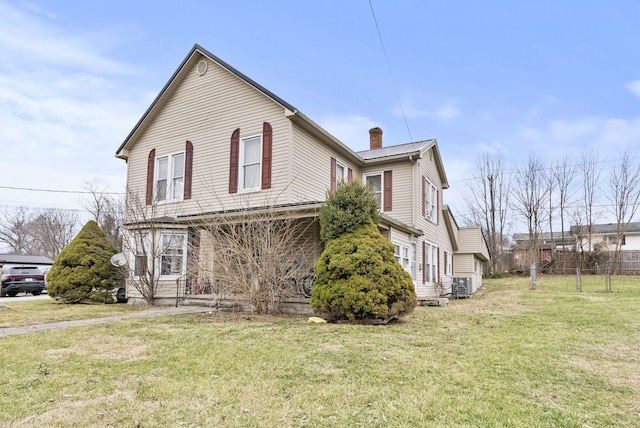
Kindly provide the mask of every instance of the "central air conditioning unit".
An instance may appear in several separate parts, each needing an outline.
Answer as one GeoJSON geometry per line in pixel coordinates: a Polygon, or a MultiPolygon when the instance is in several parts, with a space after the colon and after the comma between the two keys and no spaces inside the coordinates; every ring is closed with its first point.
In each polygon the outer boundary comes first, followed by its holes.
{"type": "Polygon", "coordinates": [[[472,293],[472,278],[466,277],[454,277],[452,280],[452,288],[451,292],[452,296],[457,299],[462,298],[467,298],[471,297],[472,293]]]}

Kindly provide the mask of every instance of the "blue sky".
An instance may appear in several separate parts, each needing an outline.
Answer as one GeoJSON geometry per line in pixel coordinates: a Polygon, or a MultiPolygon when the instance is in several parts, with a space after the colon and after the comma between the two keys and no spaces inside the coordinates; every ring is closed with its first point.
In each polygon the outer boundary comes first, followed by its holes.
{"type": "Polygon", "coordinates": [[[398,101],[368,0],[273,1],[119,1],[99,2],[51,0],[36,1],[0,0],[0,208],[21,206],[79,209],[86,183],[97,179],[115,193],[124,190],[126,164],[113,153],[196,42],[290,103],[357,151],[368,147],[368,128],[381,126],[385,146],[437,137],[451,187],[443,196],[459,216],[465,215],[460,197],[474,171],[474,163],[484,152],[502,153],[511,164],[522,161],[534,150],[541,159],[550,161],[566,155],[578,157],[584,147],[594,147],[606,158],[628,145],[640,150],[640,1],[451,1],[371,0],[402,104],[398,101]],[[15,190],[10,187],[72,191],[68,193],[15,190]]]}

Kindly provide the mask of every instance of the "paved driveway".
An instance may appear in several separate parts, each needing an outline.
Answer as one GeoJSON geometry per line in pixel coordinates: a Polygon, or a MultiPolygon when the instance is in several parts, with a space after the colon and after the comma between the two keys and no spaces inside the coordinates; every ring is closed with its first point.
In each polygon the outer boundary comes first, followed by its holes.
{"type": "MultiPolygon", "coordinates": [[[[0,328],[0,337],[12,335],[33,333],[42,331],[62,329],[63,328],[81,326],[119,321],[126,319],[151,317],[209,312],[213,310],[205,306],[180,306],[178,307],[153,307],[149,309],[130,314],[80,320],[66,321],[15,327],[0,328]]],[[[10,299],[15,302],[15,297],[10,299]]]]}

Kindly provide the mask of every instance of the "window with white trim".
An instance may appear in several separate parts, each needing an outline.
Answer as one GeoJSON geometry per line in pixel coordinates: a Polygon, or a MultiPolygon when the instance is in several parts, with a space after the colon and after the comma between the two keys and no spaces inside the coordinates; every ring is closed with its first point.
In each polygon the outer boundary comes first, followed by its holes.
{"type": "Polygon", "coordinates": [[[162,233],[160,239],[160,276],[178,276],[183,274],[183,267],[185,266],[186,246],[186,233],[162,233]]]}
{"type": "Polygon", "coordinates": [[[437,216],[437,192],[436,187],[427,180],[425,188],[425,217],[432,222],[436,222],[437,216]]]}
{"type": "Polygon", "coordinates": [[[410,268],[410,272],[413,280],[416,281],[417,279],[417,273],[416,269],[417,265],[416,261],[417,247],[415,242],[412,242],[410,248],[410,261],[411,265],[410,268]]]}
{"type": "Polygon", "coordinates": [[[348,169],[347,168],[344,164],[337,160],[336,161],[336,187],[338,188],[343,184],[347,182],[348,176],[347,178],[347,173],[348,169]]]}
{"type": "Polygon", "coordinates": [[[452,255],[449,251],[444,251],[444,259],[445,271],[445,275],[453,275],[452,270],[453,266],[452,255]]]}
{"type": "Polygon", "coordinates": [[[147,273],[148,264],[147,253],[144,247],[145,243],[145,236],[139,235],[134,231],[135,241],[134,270],[134,276],[139,277],[143,276],[147,273]]]}
{"type": "Polygon", "coordinates": [[[382,173],[373,174],[365,175],[365,180],[366,184],[370,186],[373,189],[374,195],[377,199],[379,208],[382,209],[383,205],[383,177],[382,173]]]}
{"type": "Polygon", "coordinates": [[[416,248],[417,248],[415,243],[412,243],[408,246],[401,244],[394,244],[394,255],[396,259],[400,264],[411,276],[414,281],[416,280],[416,248]]]}
{"type": "Polygon", "coordinates": [[[155,197],[155,201],[158,202],[179,200],[183,200],[184,190],[184,181],[185,159],[184,152],[156,158],[155,197]]]}
{"type": "Polygon", "coordinates": [[[262,135],[242,139],[240,146],[240,187],[241,191],[246,192],[259,191],[261,187],[262,135]]]}
{"type": "Polygon", "coordinates": [[[426,274],[426,280],[430,283],[434,283],[438,281],[437,274],[437,262],[438,260],[437,255],[438,247],[434,245],[427,243],[425,247],[426,255],[426,264],[425,268],[426,274]]]}

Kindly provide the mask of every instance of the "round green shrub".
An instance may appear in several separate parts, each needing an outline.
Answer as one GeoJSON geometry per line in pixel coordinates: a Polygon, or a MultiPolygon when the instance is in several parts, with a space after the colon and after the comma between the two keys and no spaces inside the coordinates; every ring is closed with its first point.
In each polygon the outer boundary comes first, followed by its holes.
{"type": "Polygon", "coordinates": [[[379,206],[371,187],[363,184],[357,180],[350,183],[342,183],[336,191],[327,193],[327,199],[320,212],[321,238],[324,242],[337,238],[345,233],[349,233],[354,231],[360,226],[371,223],[377,224],[379,221],[379,206]]]}
{"type": "Polygon", "coordinates": [[[394,246],[383,237],[374,223],[369,223],[358,228],[353,232],[344,234],[328,242],[321,256],[315,264],[316,280],[313,287],[310,303],[314,311],[331,321],[342,320],[386,320],[409,313],[416,307],[417,300],[411,276],[401,266],[394,257],[394,246]]]}
{"type": "Polygon", "coordinates": [[[56,259],[47,276],[48,288],[48,294],[52,297],[60,298],[67,303],[77,303],[84,299],[93,299],[105,303],[110,303],[114,301],[113,295],[109,292],[113,289],[112,276],[114,268],[110,262],[111,257],[117,252],[107,239],[105,234],[95,221],[89,221],[70,243],[64,248],[56,259]]]}

